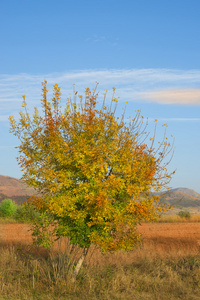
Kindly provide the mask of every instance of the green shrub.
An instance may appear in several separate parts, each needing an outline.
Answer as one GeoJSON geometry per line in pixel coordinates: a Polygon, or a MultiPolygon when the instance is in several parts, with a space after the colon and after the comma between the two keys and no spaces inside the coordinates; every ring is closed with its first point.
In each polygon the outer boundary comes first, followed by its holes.
{"type": "Polygon", "coordinates": [[[181,211],[178,213],[178,217],[179,216],[182,218],[188,218],[188,220],[191,216],[190,212],[188,211],[181,211]]]}
{"type": "Polygon", "coordinates": [[[40,213],[36,211],[33,207],[29,206],[25,203],[22,205],[17,207],[17,209],[15,215],[15,219],[18,221],[25,222],[29,222],[33,221],[37,218],[39,217],[40,213]]]}
{"type": "Polygon", "coordinates": [[[3,217],[13,217],[15,214],[17,209],[17,205],[13,200],[9,199],[5,199],[1,202],[0,207],[0,216],[3,217]]]}

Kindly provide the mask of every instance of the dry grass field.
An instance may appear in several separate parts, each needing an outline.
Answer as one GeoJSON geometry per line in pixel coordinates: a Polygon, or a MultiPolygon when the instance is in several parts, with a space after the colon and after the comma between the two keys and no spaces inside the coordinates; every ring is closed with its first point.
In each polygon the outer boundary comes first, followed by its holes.
{"type": "MultiPolygon", "coordinates": [[[[179,223],[143,223],[137,227],[143,238],[143,242],[135,250],[128,253],[102,254],[96,247],[91,247],[86,259],[86,263],[79,275],[77,280],[74,284],[71,279],[71,267],[69,255],[71,249],[67,238],[63,238],[56,242],[53,250],[49,252],[41,248],[36,249],[31,246],[32,240],[29,224],[0,224],[0,299],[137,299],[156,299],[160,300],[167,299],[200,299],[200,222],[185,222],[179,223]]],[[[81,253],[81,249],[76,249],[71,254],[75,260],[81,253]]]]}
{"type": "MultiPolygon", "coordinates": [[[[143,223],[138,226],[138,231],[143,235],[142,243],[135,250],[128,253],[120,252],[113,254],[102,254],[96,247],[91,247],[87,257],[86,263],[93,266],[100,265],[114,265],[130,263],[138,259],[138,257],[148,257],[150,258],[155,257],[166,258],[170,257],[177,258],[193,255],[198,255],[200,252],[200,222],[186,222],[181,223],[143,223]]],[[[32,238],[30,230],[30,225],[26,224],[0,224],[0,241],[1,245],[22,245],[28,249],[32,243],[32,238]]],[[[67,238],[62,238],[56,242],[51,252],[52,256],[58,253],[70,252],[70,246],[67,238]]],[[[46,256],[49,252],[41,248],[37,250],[42,255],[46,256]]],[[[77,256],[81,253],[76,248],[77,256]]]]}

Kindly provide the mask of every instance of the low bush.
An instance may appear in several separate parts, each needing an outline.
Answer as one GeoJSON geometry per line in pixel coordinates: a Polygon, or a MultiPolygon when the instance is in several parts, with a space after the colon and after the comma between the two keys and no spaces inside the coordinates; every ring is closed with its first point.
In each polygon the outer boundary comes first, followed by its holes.
{"type": "Polygon", "coordinates": [[[188,211],[180,211],[178,214],[178,216],[182,217],[180,218],[185,218],[189,219],[191,216],[190,212],[188,211]]]}
{"type": "Polygon", "coordinates": [[[20,206],[18,206],[16,211],[15,216],[14,216],[17,221],[24,222],[28,223],[33,221],[37,218],[39,217],[40,213],[36,211],[33,207],[29,206],[25,203],[20,206]]]}
{"type": "Polygon", "coordinates": [[[0,216],[3,217],[13,217],[15,214],[17,210],[17,205],[13,200],[9,199],[5,199],[1,202],[0,207],[0,216]]]}

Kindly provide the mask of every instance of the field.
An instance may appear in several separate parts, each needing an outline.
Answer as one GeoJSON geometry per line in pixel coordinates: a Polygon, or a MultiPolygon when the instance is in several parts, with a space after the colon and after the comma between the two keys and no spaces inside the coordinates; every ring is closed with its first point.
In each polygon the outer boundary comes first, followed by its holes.
{"type": "Polygon", "coordinates": [[[75,283],[72,282],[72,271],[69,256],[74,259],[81,255],[81,250],[70,247],[66,237],[58,241],[50,252],[41,248],[36,249],[32,245],[32,238],[29,224],[0,224],[0,299],[161,299],[200,299],[200,222],[174,223],[143,223],[138,226],[138,230],[143,236],[143,243],[130,253],[102,254],[93,246],[88,253],[85,264],[80,273],[75,283]]]}
{"type": "MultiPolygon", "coordinates": [[[[87,257],[86,264],[91,266],[103,265],[107,264],[114,265],[123,263],[130,263],[140,256],[149,257],[149,258],[156,257],[164,258],[171,257],[177,258],[178,257],[184,257],[188,255],[196,255],[200,254],[200,222],[193,223],[189,222],[185,222],[183,223],[143,223],[138,226],[138,231],[143,235],[143,243],[133,252],[126,254],[122,253],[112,254],[106,254],[102,255],[98,250],[91,247],[91,249],[88,253],[87,257]]],[[[32,238],[30,230],[30,225],[26,224],[0,224],[0,236],[1,246],[6,245],[17,245],[30,246],[32,243],[32,238]]],[[[67,238],[62,238],[56,242],[51,252],[53,256],[58,252],[62,253],[70,251],[69,243],[67,238]]],[[[39,250],[45,256],[49,252],[40,248],[39,250]]],[[[77,255],[80,255],[80,250],[77,255]]]]}

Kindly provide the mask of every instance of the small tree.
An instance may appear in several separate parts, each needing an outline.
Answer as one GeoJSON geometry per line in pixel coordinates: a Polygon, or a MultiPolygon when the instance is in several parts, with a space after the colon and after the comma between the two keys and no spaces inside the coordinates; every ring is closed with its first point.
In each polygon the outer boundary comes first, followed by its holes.
{"type": "Polygon", "coordinates": [[[15,202],[11,199],[5,199],[1,202],[0,207],[0,216],[5,217],[13,217],[15,215],[17,208],[17,206],[15,202]]]}
{"type": "MultiPolygon", "coordinates": [[[[30,185],[34,187],[39,191],[40,195],[32,199],[31,204],[56,222],[56,236],[69,236],[71,244],[77,244],[84,249],[83,260],[91,243],[98,245],[102,251],[132,250],[141,237],[137,231],[137,224],[142,220],[154,221],[164,208],[158,201],[156,193],[169,182],[172,174],[168,173],[166,167],[167,163],[162,163],[164,158],[174,148],[167,141],[165,135],[157,150],[154,148],[156,125],[154,133],[150,140],[151,145],[149,147],[143,142],[148,135],[145,131],[146,126],[143,127],[143,120],[138,110],[135,116],[127,125],[124,121],[124,111],[120,119],[115,117],[117,102],[114,88],[111,102],[108,107],[105,102],[106,98],[106,93],[101,105],[97,101],[96,88],[91,92],[88,87],[85,91],[85,98],[74,91],[74,99],[67,99],[65,110],[63,112],[60,105],[61,94],[59,84],[54,84],[54,95],[51,103],[47,101],[47,83],[45,80],[43,84],[42,102],[43,113],[41,116],[36,107],[32,119],[28,112],[24,94],[22,107],[26,108],[24,113],[20,111],[20,118],[18,123],[10,116],[11,130],[20,140],[18,161],[24,173],[22,178],[30,185]]],[[[77,263],[76,275],[79,270],[77,263]]]]}

